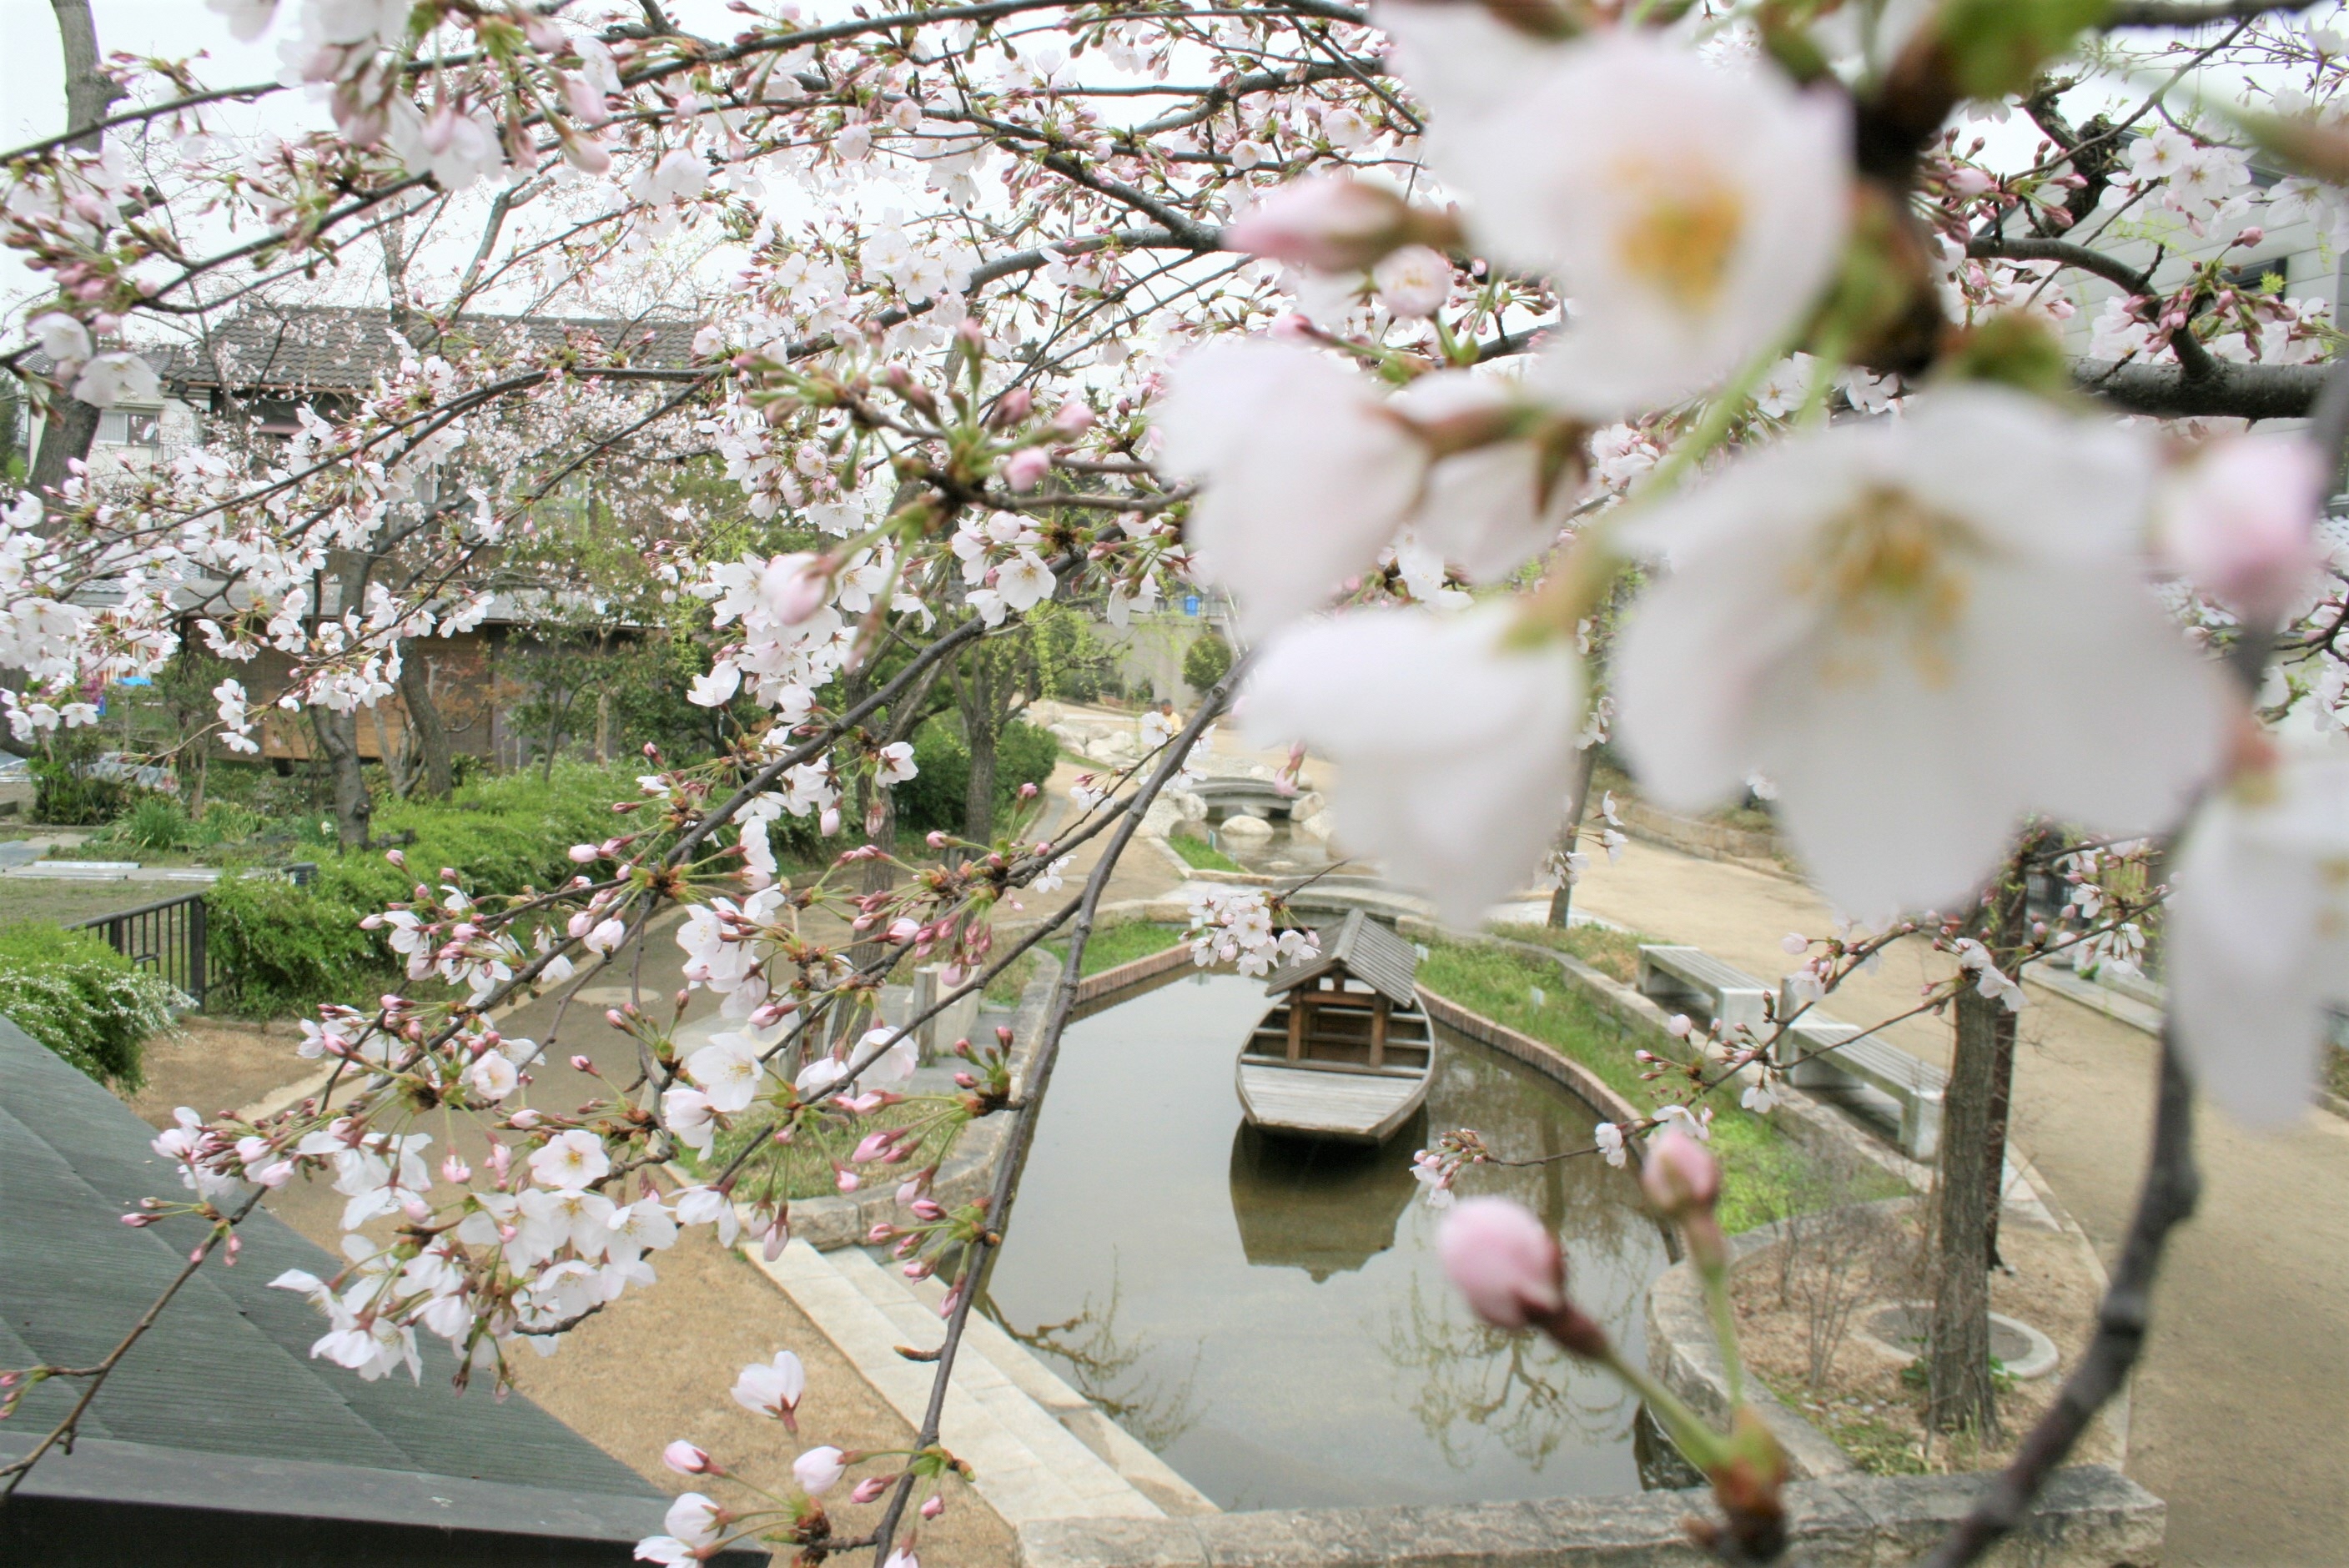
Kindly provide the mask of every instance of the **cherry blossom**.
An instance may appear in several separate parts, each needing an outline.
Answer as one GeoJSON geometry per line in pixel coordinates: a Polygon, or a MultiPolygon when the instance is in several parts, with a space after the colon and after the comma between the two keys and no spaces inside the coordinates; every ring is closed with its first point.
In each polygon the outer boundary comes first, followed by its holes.
{"type": "Polygon", "coordinates": [[[1259,744],[1301,741],[1339,766],[1340,779],[1331,791],[1338,837],[1351,850],[1377,857],[1398,882],[1427,890],[1445,921],[1467,927],[1537,866],[1558,826],[1571,774],[1583,693],[1581,673],[1569,650],[1555,639],[1515,645],[1510,611],[1496,604],[1465,612],[1360,611],[1302,624],[1267,643],[1248,680],[1242,717],[1246,731],[1259,744]]]}
{"type": "Polygon", "coordinates": [[[795,1430],[794,1413],[805,1389],[805,1373],[800,1358],[788,1350],[779,1351],[769,1364],[754,1363],[742,1367],[731,1390],[734,1400],[747,1409],[776,1418],[795,1430]]]}
{"type": "Polygon", "coordinates": [[[2271,621],[2302,596],[2320,560],[2312,525],[2330,478],[2323,457],[2301,436],[2260,434],[2213,440],[2166,476],[2156,492],[2162,551],[2191,582],[2249,616],[2271,621]]]}
{"type": "Polygon", "coordinates": [[[1198,553],[1197,574],[1233,592],[1245,632],[1256,637],[1322,604],[1344,576],[1367,565],[1403,521],[1425,476],[1426,453],[1388,416],[1375,386],[1309,348],[1268,341],[1210,344],[1179,364],[1155,420],[1169,469],[1204,481],[1187,531],[1198,553]]]}
{"type": "Polygon", "coordinates": [[[1954,387],[1922,398],[1901,421],[1797,436],[1744,460],[1638,521],[1632,538],[1668,561],[1671,571],[1637,605],[1614,664],[1621,738],[1644,786],[1669,810],[1704,810],[1734,793],[1756,769],[1776,781],[1785,830],[1829,899],[1862,915],[1956,904],[1992,870],[2021,817],[2033,810],[2112,833],[2145,832],[2169,823],[2212,766],[2228,720],[2220,678],[2189,650],[2142,582],[2148,455],[2129,433],[2068,418],[2018,393],[1954,387]],[[2051,663],[2070,672],[2062,682],[2043,678],[2051,663]]]}
{"type": "Polygon", "coordinates": [[[1532,1212],[1512,1200],[1479,1196],[1460,1202],[1447,1212],[1438,1230],[1438,1253],[1447,1274],[1480,1318],[1504,1328],[1525,1328],[1532,1317],[1555,1312],[1564,1305],[1564,1260],[1556,1239],[1532,1212]]]}
{"type": "Polygon", "coordinates": [[[610,1171],[610,1161],[602,1143],[592,1132],[575,1129],[556,1134],[529,1157],[533,1178],[543,1185],[561,1191],[576,1191],[603,1178],[610,1171]]]}
{"type": "MultiPolygon", "coordinates": [[[[1842,249],[1849,206],[1847,110],[1832,95],[1801,95],[1772,70],[1710,65],[1682,46],[1642,31],[1609,29],[1545,50],[1481,22],[1460,22],[1453,50],[1493,50],[1484,104],[1465,108],[1448,89],[1432,95],[1436,111],[1462,110],[1429,144],[1437,172],[1470,198],[1469,229],[1503,259],[1558,273],[1577,305],[1539,375],[1551,394],[1578,411],[1608,418],[1702,388],[1788,336],[1830,278],[1842,249]]],[[[1415,42],[1431,44],[1440,25],[1431,17],[1413,26],[1415,42]]],[[[1448,22],[1475,13],[1461,6],[1439,13],[1448,22]]]]}
{"type": "Polygon", "coordinates": [[[2324,1007],[2349,1006],[2349,756],[2309,748],[2248,771],[2215,794],[2178,851],[2167,974],[2172,1018],[2205,1090],[2248,1123],[2271,1128],[2301,1114],[2307,1102],[2326,1027],[2324,1007]]]}

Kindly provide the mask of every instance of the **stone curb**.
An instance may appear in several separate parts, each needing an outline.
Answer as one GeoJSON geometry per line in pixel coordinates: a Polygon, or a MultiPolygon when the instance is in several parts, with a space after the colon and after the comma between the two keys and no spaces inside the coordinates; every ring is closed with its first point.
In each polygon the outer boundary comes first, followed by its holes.
{"type": "MultiPolygon", "coordinates": [[[[1022,1525],[1016,1531],[1021,1568],[1701,1568],[1717,1562],[1688,1541],[1684,1521],[1712,1512],[1704,1491],[1660,1492],[1487,1504],[1257,1511],[1163,1520],[1067,1520],[1022,1525]]],[[[1801,1562],[1812,1568],[1881,1568],[1912,1561],[1968,1511],[1994,1478],[1964,1476],[1882,1478],[1852,1475],[1789,1484],[1784,1494],[1801,1562]]],[[[2119,1473],[2098,1466],[2056,1471],[2028,1520],[1997,1560],[2040,1568],[2106,1568],[2158,1562],[2166,1525],[2166,1505],[2119,1473]]]]}

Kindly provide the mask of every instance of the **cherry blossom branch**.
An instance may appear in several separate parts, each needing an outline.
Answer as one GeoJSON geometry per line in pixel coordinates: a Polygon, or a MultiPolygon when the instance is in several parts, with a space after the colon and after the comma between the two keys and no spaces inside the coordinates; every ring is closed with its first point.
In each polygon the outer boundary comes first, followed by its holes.
{"type": "MultiPolygon", "coordinates": [[[[1103,890],[1152,803],[1180,769],[1201,733],[1223,713],[1247,664],[1244,659],[1211,692],[1126,807],[1117,829],[1089,877],[1076,916],[1050,1016],[1033,1050],[1009,1141],[988,1202],[988,1225],[966,1262],[937,1360],[932,1390],[915,1444],[918,1449],[936,1443],[954,1363],[974,1304],[981,1292],[991,1260],[999,1253],[1033,1140],[1062,1036],[1071,1016],[1086,945],[1091,936],[1103,890]]],[[[914,1490],[915,1477],[909,1472],[899,1480],[873,1536],[875,1557],[885,1557],[914,1490]]]]}
{"type": "Polygon", "coordinates": [[[216,1242],[247,1218],[267,1189],[255,1185],[236,1212],[215,1220],[212,1235],[192,1250],[185,1264],[109,1353],[91,1368],[50,1369],[51,1374],[86,1379],[77,1399],[64,1417],[27,1454],[0,1469],[0,1506],[15,1493],[33,1467],[55,1447],[70,1452],[80,1421],[105,1382],[127,1354],[156,1323],[166,1308],[210,1256],[216,1242]]]}
{"type": "Polygon", "coordinates": [[[2100,26],[2107,29],[2132,28],[2190,29],[2216,22],[2255,19],[2267,15],[2293,14],[2311,9],[2318,0],[2122,0],[2112,6],[2100,26]]]}

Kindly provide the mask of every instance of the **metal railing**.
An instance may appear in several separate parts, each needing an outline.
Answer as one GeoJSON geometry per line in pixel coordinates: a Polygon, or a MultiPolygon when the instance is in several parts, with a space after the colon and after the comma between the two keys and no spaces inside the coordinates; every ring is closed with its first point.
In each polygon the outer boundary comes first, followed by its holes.
{"type": "Polygon", "coordinates": [[[203,892],[200,890],[129,910],[79,922],[70,928],[96,931],[116,950],[141,968],[155,973],[191,998],[200,1009],[219,983],[212,969],[212,958],[207,941],[207,909],[203,892]]]}
{"type": "MultiPolygon", "coordinates": [[[[75,923],[68,928],[96,931],[118,952],[141,968],[152,971],[191,998],[198,1009],[205,1006],[209,995],[233,988],[236,976],[217,974],[208,939],[208,912],[204,891],[201,889],[145,905],[75,923]]],[[[297,886],[308,886],[318,872],[315,861],[282,867],[279,872],[297,886]]]]}

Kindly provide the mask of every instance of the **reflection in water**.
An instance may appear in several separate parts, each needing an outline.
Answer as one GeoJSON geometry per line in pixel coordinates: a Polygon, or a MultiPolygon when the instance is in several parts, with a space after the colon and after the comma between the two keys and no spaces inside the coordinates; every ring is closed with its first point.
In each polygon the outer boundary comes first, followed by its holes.
{"type": "MultiPolygon", "coordinates": [[[[1050,1326],[1026,1337],[1075,1384],[1135,1412],[1127,1426],[1223,1507],[1309,1506],[1602,1494],[1637,1489],[1630,1403],[1544,1342],[1495,1334],[1476,1325],[1444,1282],[1432,1245],[1438,1214],[1413,1198],[1408,1159],[1425,1135],[1414,1130],[1379,1150],[1313,1150],[1242,1135],[1232,1068],[1240,1042],[1264,1006],[1260,981],[1198,975],[1100,1014],[1071,1028],[991,1292],[1001,1318],[1050,1326]]],[[[1576,1295],[1636,1359],[1642,1352],[1640,1303],[1666,1254],[1627,1174],[1579,1158],[1530,1170],[1474,1169],[1462,1179],[1464,1191],[1507,1193],[1540,1212],[1566,1241],[1576,1295]]],[[[1552,1152],[1588,1144],[1595,1116],[1548,1079],[1455,1036],[1441,1037],[1426,1125],[1485,1129],[1504,1150],[1552,1152]]]]}
{"type": "Polygon", "coordinates": [[[1397,1221],[1420,1186],[1407,1164],[1392,1158],[1394,1146],[1408,1150],[1423,1146],[1426,1135],[1423,1114],[1401,1130],[1388,1149],[1270,1134],[1243,1120],[1233,1136],[1230,1161],[1230,1201],[1247,1261],[1256,1266],[1292,1266],[1303,1269],[1318,1284],[1334,1273],[1360,1269],[1373,1255],[1393,1246],[1397,1221]]]}
{"type": "Polygon", "coordinates": [[[1123,1285],[1113,1266],[1107,1302],[1098,1307],[1090,1295],[1076,1315],[1023,1332],[1006,1317],[991,1297],[976,1304],[1013,1339],[1050,1357],[1075,1388],[1145,1447],[1160,1451],[1173,1444],[1199,1419],[1193,1395],[1202,1346],[1193,1346],[1190,1364],[1178,1381],[1164,1380],[1145,1365],[1143,1346],[1133,1337],[1121,1338],[1115,1327],[1123,1285]]]}

